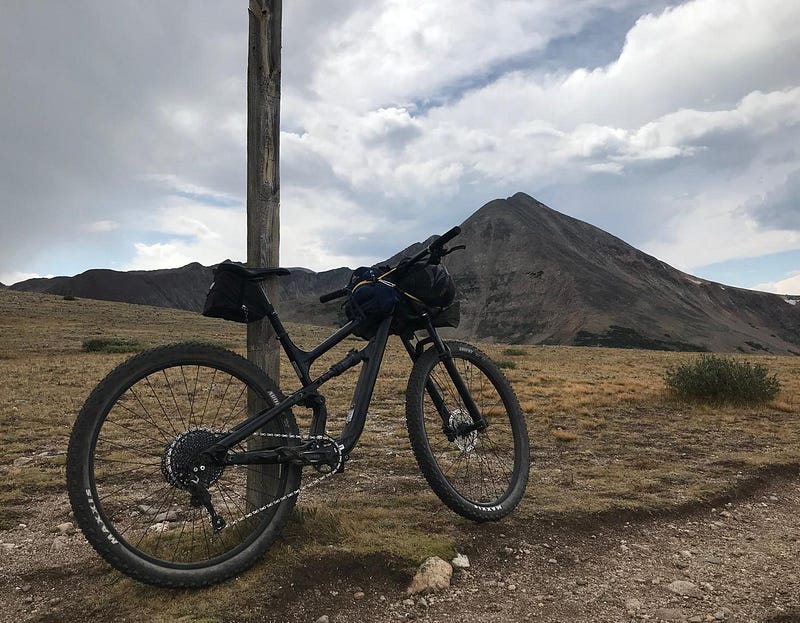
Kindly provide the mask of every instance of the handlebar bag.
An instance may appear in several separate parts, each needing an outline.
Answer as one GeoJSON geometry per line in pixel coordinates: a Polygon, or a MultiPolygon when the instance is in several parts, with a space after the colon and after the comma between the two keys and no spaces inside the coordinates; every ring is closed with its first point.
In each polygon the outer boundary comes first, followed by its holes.
{"type": "Polygon", "coordinates": [[[429,307],[442,309],[451,305],[456,298],[456,284],[444,265],[438,264],[416,267],[405,273],[395,281],[398,288],[404,295],[429,307]]]}
{"type": "Polygon", "coordinates": [[[268,303],[258,283],[251,281],[237,271],[237,265],[230,262],[225,262],[218,265],[213,274],[214,279],[207,293],[204,308],[202,314],[209,317],[221,318],[242,323],[250,323],[260,320],[268,313],[268,303]]]}

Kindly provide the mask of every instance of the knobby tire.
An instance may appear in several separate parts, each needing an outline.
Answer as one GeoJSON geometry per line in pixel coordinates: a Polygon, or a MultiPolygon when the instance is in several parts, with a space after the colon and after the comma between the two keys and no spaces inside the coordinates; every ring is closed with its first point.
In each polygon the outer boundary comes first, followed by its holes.
{"type": "MultiPolygon", "coordinates": [[[[75,518],[90,544],[114,567],[139,581],[164,587],[197,587],[220,582],[249,568],[272,545],[286,523],[297,499],[293,496],[245,519],[247,513],[300,488],[301,467],[295,465],[203,466],[201,474],[217,513],[225,518],[228,526],[216,532],[212,529],[208,510],[187,490],[181,468],[224,431],[246,419],[250,408],[274,405],[283,398],[275,383],[253,364],[233,352],[207,345],[190,343],[161,347],[140,353],[118,366],[94,389],[81,410],[71,435],[67,459],[67,486],[75,518]]],[[[288,410],[255,435],[230,450],[234,453],[258,447],[294,444],[288,436],[299,434],[292,412],[288,410]]]]}
{"type": "Polygon", "coordinates": [[[473,346],[458,342],[445,342],[473,399],[489,425],[485,430],[472,432],[450,441],[443,430],[443,418],[426,388],[430,382],[444,401],[445,420],[452,426],[473,422],[436,349],[430,348],[414,364],[406,392],[406,419],[411,445],[421,471],[434,492],[451,510],[464,517],[478,522],[502,519],[515,508],[523,496],[528,480],[530,456],[526,423],[513,388],[498,367],[489,357],[473,346]]]}

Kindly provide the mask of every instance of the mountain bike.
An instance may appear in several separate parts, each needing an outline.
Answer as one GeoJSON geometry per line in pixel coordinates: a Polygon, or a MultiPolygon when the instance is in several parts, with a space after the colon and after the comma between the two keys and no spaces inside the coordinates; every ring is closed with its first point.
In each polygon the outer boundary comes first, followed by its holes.
{"type": "MultiPolygon", "coordinates": [[[[404,279],[441,264],[441,258],[454,250],[444,246],[461,231],[456,227],[369,282],[400,293],[389,313],[354,313],[349,321],[310,351],[301,350],[291,339],[267,297],[258,288],[269,321],[302,386],[288,397],[255,364],[228,350],[200,343],[185,343],[155,348],[132,357],[108,374],[91,393],[78,416],[70,438],[67,461],[68,492],[76,520],[88,541],[109,564],[138,581],[166,587],[197,587],[219,582],[246,570],[273,544],[288,520],[300,491],[342,472],[363,431],[374,388],[390,333],[398,335],[413,363],[405,395],[407,431],[420,470],[435,493],[453,512],[476,522],[498,520],[512,511],[522,498],[528,480],[529,446],[525,420],[513,389],[496,364],[474,345],[442,339],[437,331],[443,309],[434,309],[410,292],[399,292],[404,279]],[[327,434],[327,407],[319,387],[357,365],[362,365],[345,423],[336,439],[327,434]],[[368,338],[362,349],[352,349],[317,378],[311,378],[311,365],[322,355],[353,334],[368,338]],[[300,435],[292,408],[310,409],[309,433],[300,435]],[[304,466],[318,472],[313,480],[300,484],[304,466]]],[[[238,265],[231,269],[245,285],[256,284],[271,275],[289,272],[279,268],[246,268],[238,265]]],[[[347,296],[349,303],[363,281],[319,297],[322,303],[347,296]]]]}

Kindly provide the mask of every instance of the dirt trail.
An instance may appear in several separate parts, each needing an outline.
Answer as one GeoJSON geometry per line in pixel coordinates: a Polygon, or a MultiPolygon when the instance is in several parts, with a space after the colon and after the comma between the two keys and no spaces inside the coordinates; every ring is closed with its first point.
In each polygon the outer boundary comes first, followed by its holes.
{"type": "MultiPolygon", "coordinates": [[[[403,592],[409,577],[409,569],[395,568],[378,556],[366,559],[333,554],[318,567],[298,568],[281,589],[254,596],[248,620],[312,622],[326,614],[332,623],[371,621],[608,621],[800,621],[800,478],[796,475],[781,477],[752,493],[714,509],[706,508],[678,517],[661,517],[578,528],[543,520],[512,531],[503,523],[475,528],[473,543],[464,549],[473,567],[455,573],[450,591],[411,602],[403,592]]],[[[64,501],[55,499],[37,510],[41,523],[0,533],[0,621],[68,621],[96,589],[108,583],[81,535],[58,536],[44,519],[61,514],[64,501]]],[[[209,621],[194,612],[182,621],[209,621]]]]}

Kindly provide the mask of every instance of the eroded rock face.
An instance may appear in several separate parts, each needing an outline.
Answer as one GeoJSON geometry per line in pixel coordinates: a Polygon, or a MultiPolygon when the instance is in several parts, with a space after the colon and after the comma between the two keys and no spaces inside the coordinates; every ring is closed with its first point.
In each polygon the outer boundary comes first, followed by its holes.
{"type": "Polygon", "coordinates": [[[449,589],[453,571],[451,564],[438,557],[430,557],[422,564],[413,579],[411,584],[407,590],[407,594],[424,594],[449,589]]]}

